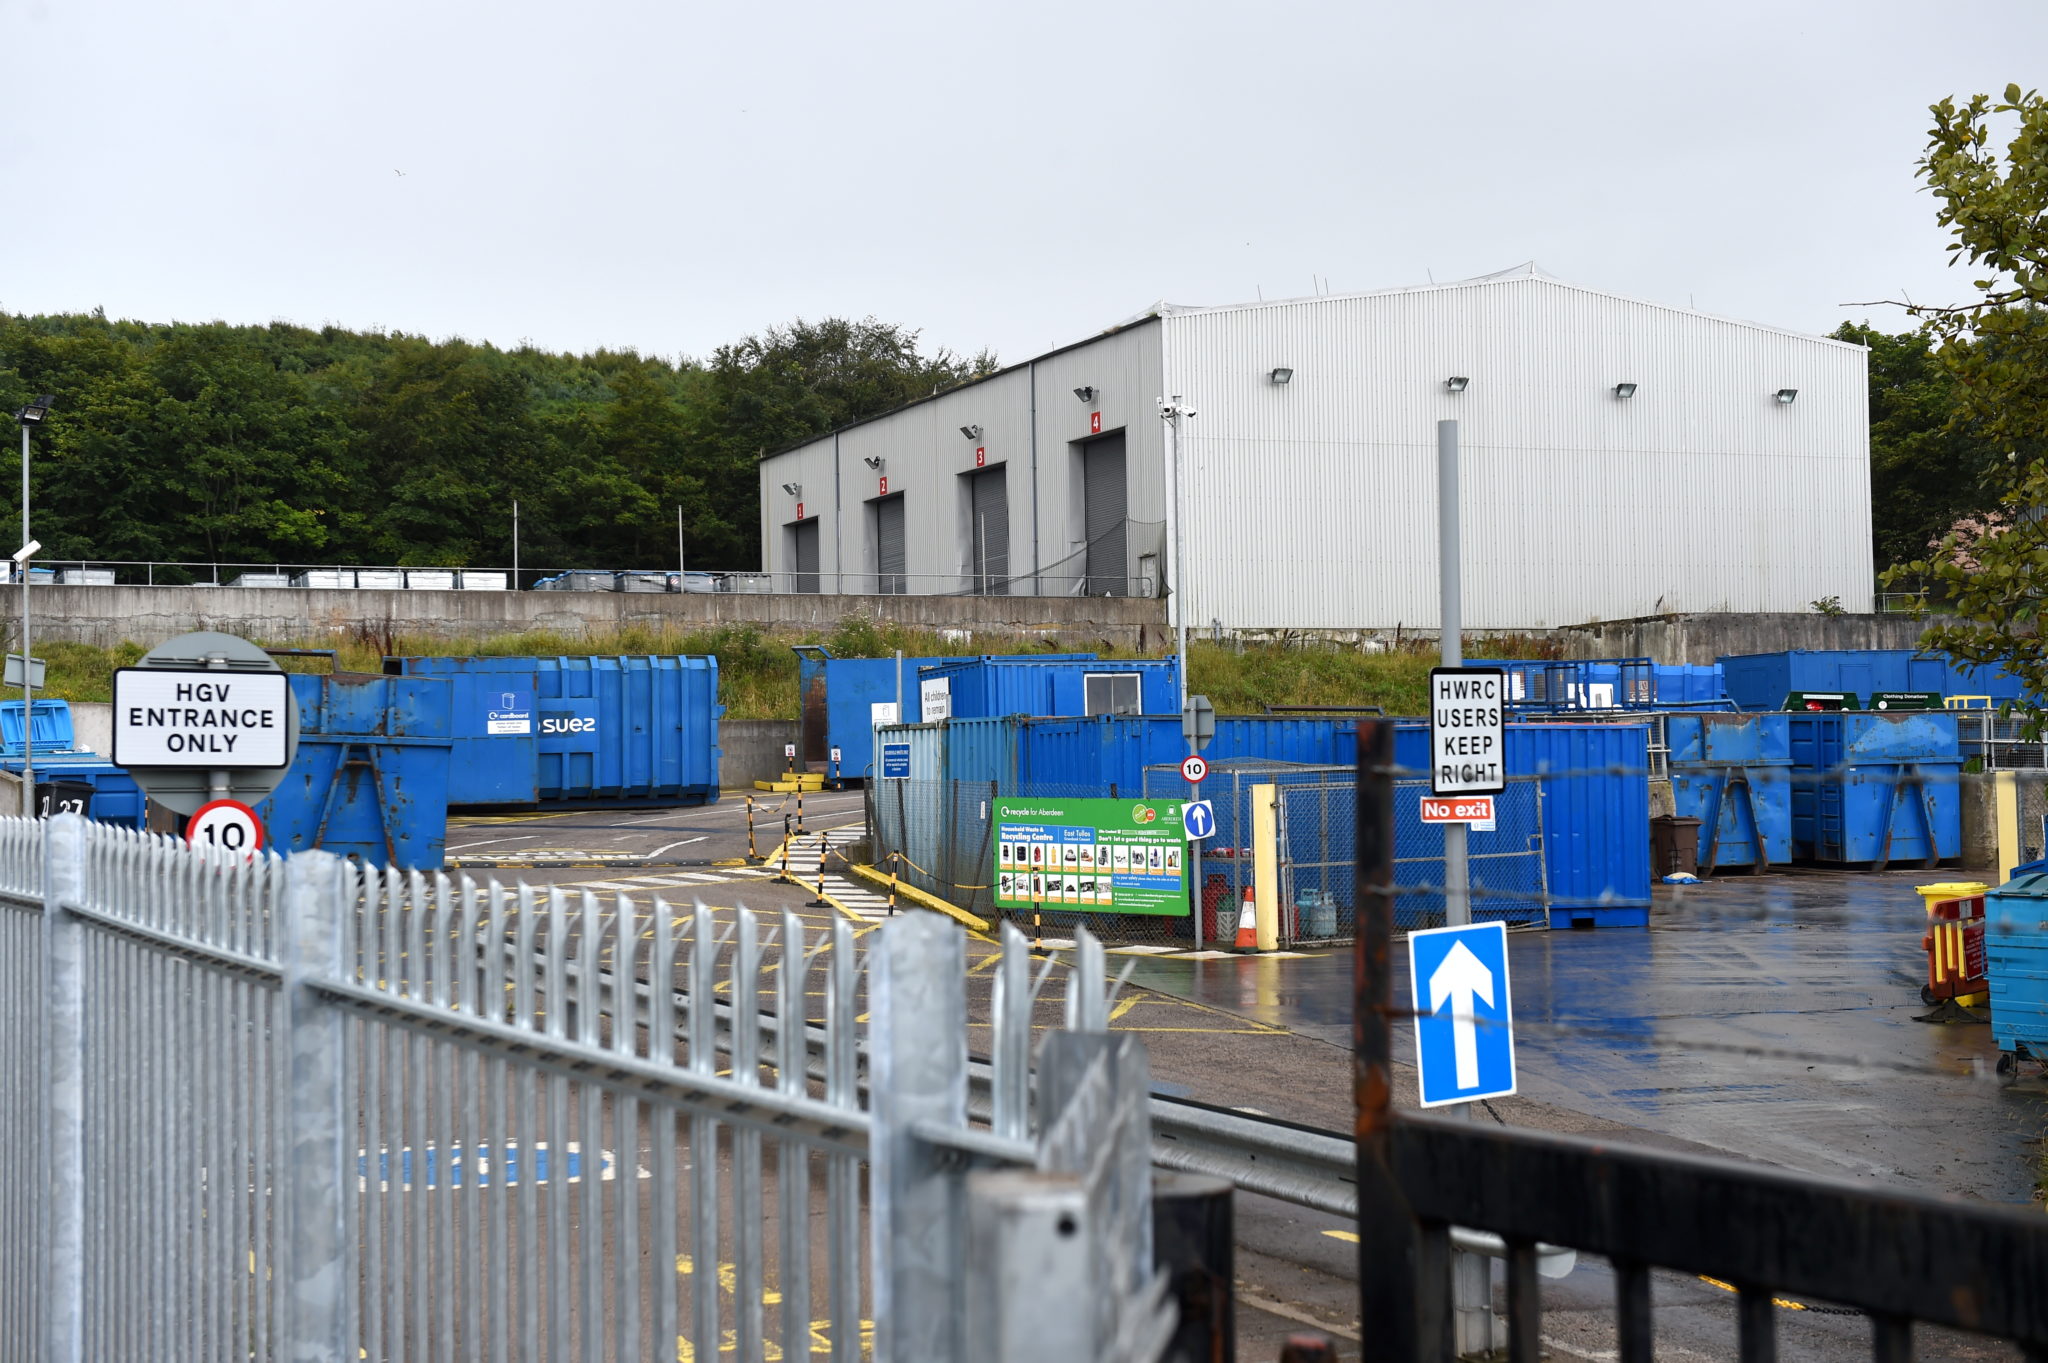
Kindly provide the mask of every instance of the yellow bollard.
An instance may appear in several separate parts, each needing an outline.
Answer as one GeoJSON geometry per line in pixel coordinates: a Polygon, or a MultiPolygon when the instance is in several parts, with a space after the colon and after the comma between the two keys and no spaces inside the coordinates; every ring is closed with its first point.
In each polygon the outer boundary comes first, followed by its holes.
{"type": "Polygon", "coordinates": [[[825,860],[828,849],[826,833],[821,832],[818,839],[819,851],[816,896],[809,907],[830,907],[830,903],[825,896],[825,860]]]}
{"type": "Polygon", "coordinates": [[[893,917],[896,913],[897,883],[898,876],[897,863],[900,854],[893,851],[890,855],[890,884],[888,900],[888,914],[893,917]]]}
{"type": "Polygon", "coordinates": [[[803,791],[800,784],[796,794],[796,819],[795,830],[798,835],[802,835],[806,832],[803,819],[803,791]]]}
{"type": "Polygon", "coordinates": [[[750,794],[746,799],[746,808],[748,843],[748,860],[756,862],[761,861],[756,848],[755,825],[754,817],[755,811],[755,804],[754,799],[750,794]]]}

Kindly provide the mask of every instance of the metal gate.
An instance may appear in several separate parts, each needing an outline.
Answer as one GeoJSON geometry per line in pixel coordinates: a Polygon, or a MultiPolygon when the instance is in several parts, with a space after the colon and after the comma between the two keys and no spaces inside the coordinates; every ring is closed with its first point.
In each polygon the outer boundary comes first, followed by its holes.
{"type": "Polygon", "coordinates": [[[1087,538],[1085,593],[1091,596],[1127,596],[1129,567],[1126,531],[1127,510],[1125,437],[1120,433],[1083,446],[1084,525],[1087,538]]]}

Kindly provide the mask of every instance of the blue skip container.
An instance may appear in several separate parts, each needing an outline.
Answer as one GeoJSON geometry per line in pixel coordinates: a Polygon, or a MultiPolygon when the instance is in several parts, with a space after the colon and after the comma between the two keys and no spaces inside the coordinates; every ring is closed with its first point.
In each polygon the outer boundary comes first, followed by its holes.
{"type": "MultiPolygon", "coordinates": [[[[48,808],[53,799],[58,807],[51,812],[76,812],[93,819],[136,829],[147,827],[147,798],[125,770],[108,762],[93,751],[77,747],[74,719],[68,700],[48,699],[34,701],[31,728],[39,808],[48,808]]],[[[0,702],[0,769],[19,775],[24,767],[22,701],[0,702]]]]}
{"type": "Polygon", "coordinates": [[[1948,712],[1886,713],[1841,711],[1788,714],[1793,855],[1821,862],[1863,864],[1880,868],[1894,862],[1916,862],[1925,866],[1961,855],[1960,745],[1955,714],[1948,712]]]}
{"type": "Polygon", "coordinates": [[[386,674],[436,677],[452,684],[454,760],[450,775],[449,802],[459,806],[563,802],[596,803],[660,800],[705,804],[719,798],[720,763],[716,657],[676,655],[537,657],[391,657],[383,660],[386,674]]]}
{"type": "Polygon", "coordinates": [[[450,756],[450,686],[442,680],[367,674],[291,675],[291,688],[299,710],[300,734],[297,756],[277,788],[257,808],[272,848],[283,853],[319,849],[358,859],[373,867],[428,871],[442,868],[445,852],[450,756]]]}
{"type": "Polygon", "coordinates": [[[1702,874],[1737,867],[1760,873],[1767,865],[1793,861],[1791,759],[1788,714],[1673,714],[1665,720],[1669,747],[1668,762],[1676,815],[1700,820],[1696,861],[1702,874]]]}

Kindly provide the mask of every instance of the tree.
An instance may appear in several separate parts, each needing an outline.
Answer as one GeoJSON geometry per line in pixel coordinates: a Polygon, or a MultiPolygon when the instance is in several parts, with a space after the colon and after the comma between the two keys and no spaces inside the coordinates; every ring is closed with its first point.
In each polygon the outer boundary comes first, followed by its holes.
{"type": "Polygon", "coordinates": [[[1951,232],[1951,263],[1972,266],[1977,299],[1953,307],[1912,306],[1958,389],[1951,429],[1965,430],[2005,453],[2006,471],[1998,503],[2003,528],[1996,534],[1960,526],[1943,536],[1932,552],[1887,572],[1886,582],[1917,579],[1931,583],[1958,621],[1929,629],[1922,643],[1972,662],[2001,662],[2033,692],[2048,695],[2048,661],[2040,631],[2042,603],[2048,596],[2048,357],[2048,99],[2012,84],[1998,101],[1979,94],[1960,106],[1948,98],[1933,106],[1934,123],[1919,171],[1940,206],[1936,220],[1951,232]],[[1993,141],[1994,123],[2007,130],[2002,151],[1993,141]]]}
{"type": "Polygon", "coordinates": [[[1893,336],[1865,324],[1846,323],[1833,333],[1834,338],[1865,346],[1869,352],[1869,387],[1874,561],[1882,568],[1918,559],[1959,517],[1995,505],[2005,470],[2002,451],[1956,425],[1957,383],[1934,351],[1932,339],[1919,330],[1893,336]]]}

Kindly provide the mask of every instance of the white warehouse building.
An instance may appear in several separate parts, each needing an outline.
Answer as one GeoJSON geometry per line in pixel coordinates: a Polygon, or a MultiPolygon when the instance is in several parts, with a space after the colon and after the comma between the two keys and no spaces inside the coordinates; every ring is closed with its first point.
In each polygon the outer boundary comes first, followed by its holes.
{"type": "Polygon", "coordinates": [[[1851,612],[1871,610],[1873,596],[1866,351],[1847,343],[1635,300],[1562,282],[1532,266],[1451,284],[1220,307],[1161,306],[1104,333],[761,460],[763,566],[779,591],[1148,595],[1165,592],[1169,473],[1160,398],[1178,396],[1185,570],[1180,605],[1191,628],[1375,630],[1437,625],[1437,421],[1460,422],[1465,627],[1509,631],[1685,611],[1801,611],[1830,596],[1851,612]]]}

